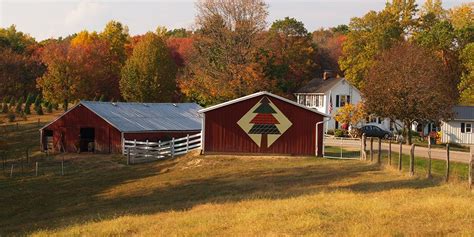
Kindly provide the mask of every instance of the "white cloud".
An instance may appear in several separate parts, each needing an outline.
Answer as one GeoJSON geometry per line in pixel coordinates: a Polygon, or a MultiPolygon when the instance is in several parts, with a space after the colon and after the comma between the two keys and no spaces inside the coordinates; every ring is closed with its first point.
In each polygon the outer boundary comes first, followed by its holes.
{"type": "Polygon", "coordinates": [[[79,1],[76,7],[66,15],[64,23],[68,26],[74,26],[86,20],[88,20],[92,17],[96,16],[100,13],[103,8],[103,7],[99,2],[91,0],[83,0],[79,1]]]}

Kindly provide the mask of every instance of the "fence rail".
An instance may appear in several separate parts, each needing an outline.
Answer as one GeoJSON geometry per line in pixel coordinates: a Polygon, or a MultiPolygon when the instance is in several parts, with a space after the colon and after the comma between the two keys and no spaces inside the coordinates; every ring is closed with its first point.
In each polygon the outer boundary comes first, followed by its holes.
{"type": "Polygon", "coordinates": [[[124,140],[123,147],[123,155],[127,156],[128,162],[132,164],[137,163],[149,162],[150,161],[162,159],[168,157],[173,157],[179,155],[185,154],[192,150],[199,149],[201,146],[201,133],[193,135],[189,135],[177,139],[173,138],[173,139],[169,141],[160,142],[141,141],[133,140],[124,140]]]}

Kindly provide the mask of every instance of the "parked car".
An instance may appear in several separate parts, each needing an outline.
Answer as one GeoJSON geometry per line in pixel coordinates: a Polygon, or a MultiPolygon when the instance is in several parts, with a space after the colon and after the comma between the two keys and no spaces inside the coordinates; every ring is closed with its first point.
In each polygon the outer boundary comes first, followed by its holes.
{"type": "Polygon", "coordinates": [[[376,126],[372,125],[366,125],[361,127],[361,132],[366,134],[367,137],[375,137],[387,139],[393,136],[393,134],[389,131],[384,130],[376,126]]]}

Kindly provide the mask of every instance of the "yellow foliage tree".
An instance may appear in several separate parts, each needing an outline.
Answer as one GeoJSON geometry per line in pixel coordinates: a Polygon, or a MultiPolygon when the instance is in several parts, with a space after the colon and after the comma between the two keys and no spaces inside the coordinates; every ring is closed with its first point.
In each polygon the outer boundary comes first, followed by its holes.
{"type": "Polygon", "coordinates": [[[345,124],[354,125],[358,123],[366,117],[367,115],[366,111],[365,111],[363,103],[358,103],[356,104],[347,104],[338,110],[335,116],[336,121],[340,122],[338,123],[345,124]]]}

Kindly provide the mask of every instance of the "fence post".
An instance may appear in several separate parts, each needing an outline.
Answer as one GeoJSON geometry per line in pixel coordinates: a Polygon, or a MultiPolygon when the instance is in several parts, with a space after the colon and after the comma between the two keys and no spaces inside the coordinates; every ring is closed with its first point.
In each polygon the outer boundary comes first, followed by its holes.
{"type": "Polygon", "coordinates": [[[432,178],[432,166],[431,149],[431,137],[429,137],[428,140],[428,169],[427,178],[432,178]]]}
{"type": "Polygon", "coordinates": [[[449,181],[450,165],[450,147],[448,142],[446,145],[447,158],[446,156],[446,168],[445,181],[447,182],[449,181]]]}
{"type": "Polygon", "coordinates": [[[474,169],[473,171],[474,159],[474,146],[473,144],[470,148],[470,153],[469,170],[469,188],[472,189],[473,187],[473,175],[474,169]]]}
{"type": "Polygon", "coordinates": [[[148,158],[149,156],[149,140],[146,140],[146,145],[145,158],[148,158]]]}
{"type": "Polygon", "coordinates": [[[38,176],[38,162],[36,162],[35,165],[35,176],[38,176]]]}
{"type": "Polygon", "coordinates": [[[402,169],[402,149],[403,145],[402,143],[404,142],[400,141],[399,146],[399,155],[398,170],[401,171],[402,169]]]}
{"type": "Polygon", "coordinates": [[[373,137],[370,137],[370,161],[373,162],[373,137]]]}
{"type": "Polygon", "coordinates": [[[61,175],[64,176],[64,156],[62,156],[61,169],[61,175]]]}
{"type": "Polygon", "coordinates": [[[130,155],[131,157],[130,152],[130,148],[128,148],[127,151],[127,165],[130,165],[130,157],[131,159],[130,155]]]}
{"type": "Polygon", "coordinates": [[[173,151],[175,150],[174,143],[175,145],[174,139],[175,141],[174,137],[173,137],[170,145],[172,158],[174,158],[174,154],[175,152],[173,151]]]}
{"type": "Polygon", "coordinates": [[[361,145],[360,150],[361,148],[360,156],[360,160],[365,160],[365,134],[366,133],[362,134],[360,142],[361,142],[360,147],[361,145]]]}
{"type": "Polygon", "coordinates": [[[392,143],[390,138],[389,140],[388,155],[388,163],[390,167],[392,163],[392,152],[391,147],[392,143]]]}
{"type": "Polygon", "coordinates": [[[413,144],[411,145],[410,154],[410,176],[414,176],[414,158],[415,144],[413,144]]]}
{"type": "Polygon", "coordinates": [[[189,149],[189,134],[187,134],[186,147],[186,153],[188,153],[189,149]]]}
{"type": "Polygon", "coordinates": [[[378,138],[378,152],[377,163],[380,164],[381,164],[381,156],[382,152],[381,143],[382,139],[380,138],[378,138]]]}

